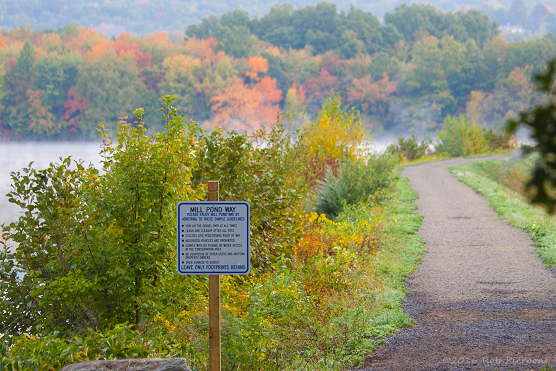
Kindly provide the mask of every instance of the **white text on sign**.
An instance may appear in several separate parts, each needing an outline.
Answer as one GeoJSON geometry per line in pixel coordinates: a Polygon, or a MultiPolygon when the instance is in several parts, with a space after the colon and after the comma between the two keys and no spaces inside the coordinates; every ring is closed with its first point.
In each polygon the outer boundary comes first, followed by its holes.
{"type": "Polygon", "coordinates": [[[244,202],[180,202],[177,209],[178,225],[178,272],[182,274],[249,274],[249,205],[244,202]]]}

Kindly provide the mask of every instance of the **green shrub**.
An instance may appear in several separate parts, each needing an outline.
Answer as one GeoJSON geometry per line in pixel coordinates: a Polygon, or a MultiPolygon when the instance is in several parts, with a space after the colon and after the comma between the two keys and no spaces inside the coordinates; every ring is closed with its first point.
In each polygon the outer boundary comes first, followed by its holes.
{"type": "Polygon", "coordinates": [[[52,369],[57,370],[67,364],[82,361],[94,360],[102,357],[106,359],[118,359],[160,357],[185,357],[190,358],[192,351],[190,344],[175,339],[165,334],[156,333],[144,335],[132,329],[132,324],[119,324],[109,331],[103,332],[98,332],[90,330],[82,337],[76,336],[69,339],[61,338],[58,333],[42,336],[34,336],[27,334],[16,336],[3,340],[0,344],[0,371],[35,371],[52,369]]]}
{"type": "Polygon", "coordinates": [[[250,136],[244,133],[215,131],[211,132],[200,131],[198,135],[198,144],[196,152],[197,165],[192,169],[192,184],[199,187],[209,180],[220,180],[220,200],[241,200],[249,202],[252,210],[251,219],[251,250],[252,264],[254,268],[268,267],[271,263],[272,259],[287,252],[287,248],[293,244],[299,236],[298,224],[288,222],[290,218],[306,199],[307,189],[304,176],[306,148],[305,142],[299,140],[294,133],[290,133],[282,123],[277,123],[250,136]]]}
{"type": "Polygon", "coordinates": [[[512,148],[512,134],[500,129],[488,128],[481,128],[476,121],[469,121],[462,114],[458,117],[447,116],[444,121],[445,126],[442,130],[437,131],[438,137],[438,143],[435,149],[444,154],[455,157],[483,154],[492,151],[507,149],[512,148]]]}
{"type": "Polygon", "coordinates": [[[386,152],[394,155],[398,155],[401,160],[405,158],[410,161],[418,159],[423,157],[431,153],[429,146],[432,142],[428,136],[419,143],[416,135],[414,134],[409,138],[404,138],[401,133],[398,137],[398,143],[391,144],[386,148],[386,152]]]}
{"type": "Polygon", "coordinates": [[[345,205],[352,205],[366,200],[373,196],[379,197],[381,191],[389,186],[393,179],[393,173],[394,163],[391,156],[387,155],[371,157],[367,162],[359,160],[352,161],[348,158],[341,163],[337,171],[337,175],[334,175],[332,171],[328,171],[324,181],[320,182],[319,193],[316,206],[316,210],[318,214],[324,214],[330,219],[335,218],[342,210],[345,205]]]}
{"type": "Polygon", "coordinates": [[[444,121],[445,127],[441,130],[437,131],[438,139],[436,150],[444,154],[455,157],[472,155],[485,153],[489,150],[489,146],[485,138],[483,131],[475,121],[468,121],[462,114],[458,117],[447,116],[444,121]]]}

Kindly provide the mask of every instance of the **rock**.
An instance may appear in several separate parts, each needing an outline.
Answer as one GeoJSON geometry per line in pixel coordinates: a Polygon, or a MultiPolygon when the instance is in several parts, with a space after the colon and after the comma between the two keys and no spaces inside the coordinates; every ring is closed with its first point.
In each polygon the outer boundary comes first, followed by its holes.
{"type": "Polygon", "coordinates": [[[114,360],[99,360],[75,363],[64,366],[60,371],[191,371],[188,367],[185,359],[181,358],[168,359],[154,358],[150,358],[148,359],[136,359],[114,360]]]}

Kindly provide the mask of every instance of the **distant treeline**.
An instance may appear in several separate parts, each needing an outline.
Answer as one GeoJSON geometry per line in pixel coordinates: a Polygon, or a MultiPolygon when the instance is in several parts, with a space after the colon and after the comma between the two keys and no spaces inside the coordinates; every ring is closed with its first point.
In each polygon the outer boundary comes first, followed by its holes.
{"type": "MultiPolygon", "coordinates": [[[[236,9],[247,11],[250,16],[259,18],[270,11],[272,7],[281,4],[280,0],[255,1],[249,0],[171,0],[50,0],[46,1],[36,0],[0,0],[0,27],[11,29],[16,28],[24,24],[29,24],[36,29],[57,28],[75,22],[80,26],[92,28],[108,36],[116,36],[123,32],[130,32],[135,35],[144,35],[153,33],[157,30],[176,31],[183,33],[185,25],[197,23],[204,17],[212,15],[221,16],[236,9]]],[[[527,37],[536,32],[542,34],[556,31],[556,16],[553,11],[556,6],[556,0],[501,0],[481,1],[459,0],[427,0],[426,3],[436,6],[439,10],[453,12],[463,9],[476,8],[503,26],[521,27],[527,31],[523,33],[510,33],[512,37],[527,37]]],[[[334,0],[339,10],[349,10],[351,4],[355,4],[364,11],[371,12],[382,21],[386,13],[391,12],[403,1],[368,0],[356,2],[349,0],[334,0]]],[[[317,4],[319,0],[288,0],[297,9],[317,4]]]]}
{"type": "Polygon", "coordinates": [[[211,16],[186,29],[186,39],[169,39],[165,32],[139,37],[126,33],[111,39],[89,29],[72,24],[56,30],[34,30],[28,26],[0,33],[0,137],[6,139],[55,139],[94,138],[99,122],[112,129],[118,117],[129,115],[137,106],[146,108],[145,124],[154,131],[160,126],[157,111],[159,97],[172,93],[177,99],[176,104],[184,113],[209,127],[219,125],[225,128],[253,131],[274,120],[278,109],[300,111],[306,106],[308,116],[314,116],[331,90],[336,91],[345,103],[360,111],[367,125],[377,131],[386,130],[423,132],[439,128],[445,116],[461,113],[483,124],[497,124],[541,99],[531,85],[531,72],[542,70],[548,60],[556,55],[556,46],[553,35],[528,41],[508,42],[498,36],[498,26],[477,10],[444,13],[429,5],[403,5],[385,16],[383,25],[372,14],[353,7],[349,12],[338,12],[334,4],[321,3],[296,10],[288,5],[277,6],[261,18],[251,19],[246,12],[235,10],[219,18],[211,16]]]}

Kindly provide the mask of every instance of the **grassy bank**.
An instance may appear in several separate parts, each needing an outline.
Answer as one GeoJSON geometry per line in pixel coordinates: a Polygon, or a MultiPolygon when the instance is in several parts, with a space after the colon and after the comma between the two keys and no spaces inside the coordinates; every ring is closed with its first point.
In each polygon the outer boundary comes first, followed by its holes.
{"type": "Polygon", "coordinates": [[[538,249],[536,250],[545,264],[549,266],[556,266],[556,220],[550,216],[541,208],[529,204],[524,197],[525,190],[524,185],[530,174],[534,160],[533,156],[518,160],[505,160],[474,162],[452,167],[450,171],[460,180],[488,199],[490,204],[499,215],[501,219],[508,221],[510,225],[520,228],[530,234],[538,249]]]}

